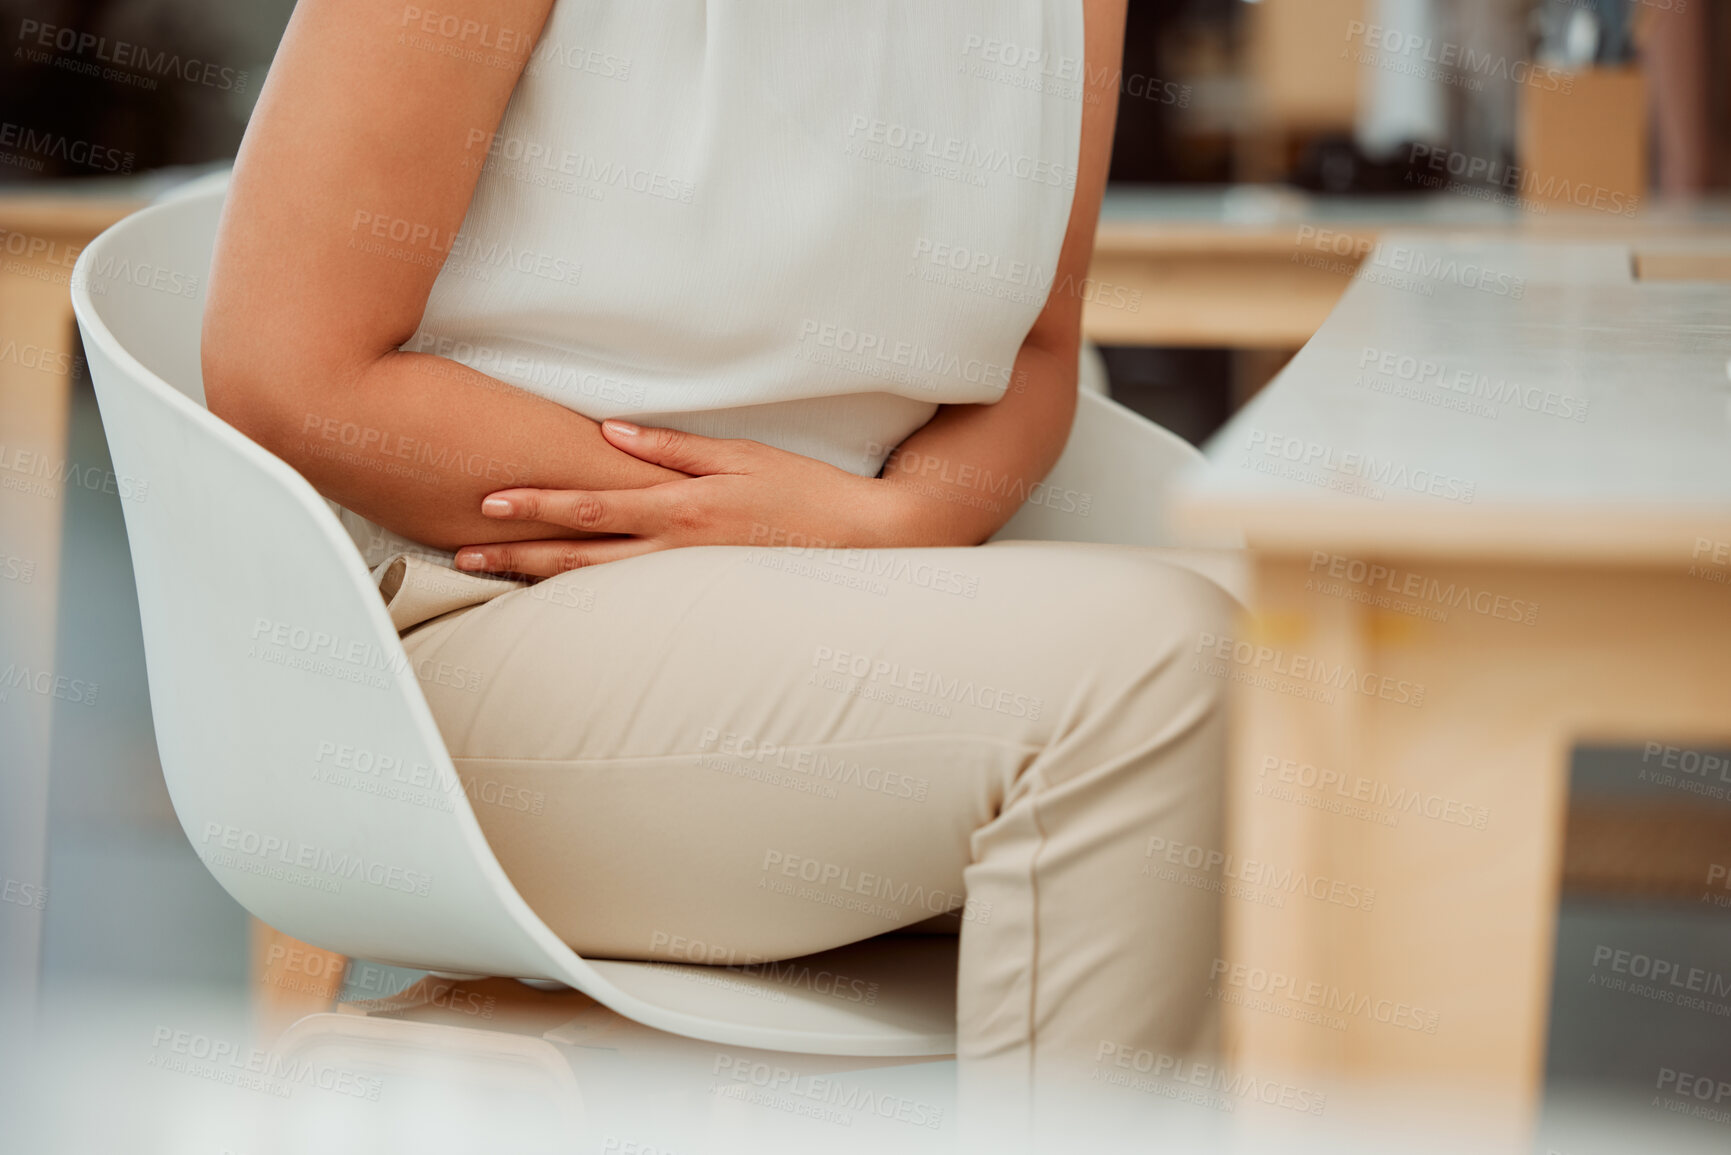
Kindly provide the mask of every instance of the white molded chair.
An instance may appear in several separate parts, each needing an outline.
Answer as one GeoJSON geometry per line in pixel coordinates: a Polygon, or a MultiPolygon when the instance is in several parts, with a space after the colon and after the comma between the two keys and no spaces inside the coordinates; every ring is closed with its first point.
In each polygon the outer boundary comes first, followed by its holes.
{"type": "MultiPolygon", "coordinates": [[[[73,300],[121,490],[139,599],[154,721],[167,786],[186,835],[221,885],[249,912],[291,936],[349,956],[432,971],[563,983],[648,1026],[727,1045],[844,1055],[928,1055],[954,1050],[954,938],[892,935],[817,956],[836,972],[879,983],[875,1006],[850,1004],[757,974],[692,966],[586,960],[564,945],[524,902],[488,847],[462,790],[446,791],[447,810],[322,782],[313,773],[321,751],[348,746],[456,781],[448,755],[368,570],[328,505],[303,476],[204,409],[199,347],[203,296],[224,191],[209,186],[152,206],[114,225],[84,250],[73,281],[73,300]],[[175,282],[136,271],[164,269],[198,277],[198,294],[186,297],[150,287],[175,282]]],[[[1169,544],[1155,500],[1168,475],[1197,454],[1175,436],[1086,390],[1068,448],[1049,485],[1092,497],[1086,518],[1056,500],[1024,507],[1003,535],[1152,545],[1169,544]]]]}

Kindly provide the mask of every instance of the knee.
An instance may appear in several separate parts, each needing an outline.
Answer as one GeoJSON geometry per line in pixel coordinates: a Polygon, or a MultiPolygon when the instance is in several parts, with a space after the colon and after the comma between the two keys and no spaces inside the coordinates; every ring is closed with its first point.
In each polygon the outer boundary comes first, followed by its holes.
{"type": "Polygon", "coordinates": [[[1217,645],[1219,640],[1233,636],[1236,627],[1238,604],[1223,588],[1207,577],[1183,567],[1162,563],[1169,584],[1165,592],[1171,612],[1171,619],[1181,630],[1185,657],[1200,657],[1204,649],[1217,645]]]}
{"type": "Polygon", "coordinates": [[[1216,664],[1210,657],[1223,640],[1232,639],[1236,629],[1237,602],[1217,584],[1192,570],[1152,558],[1140,560],[1136,568],[1137,596],[1125,603],[1122,638],[1139,680],[1154,672],[1160,681],[1182,683],[1205,698],[1218,699],[1224,689],[1224,680],[1212,674],[1216,664]]]}
{"type": "Polygon", "coordinates": [[[1211,656],[1221,640],[1234,635],[1237,603],[1215,583],[1194,572],[1137,552],[1117,556],[1090,576],[1089,591],[1089,634],[1098,640],[1091,657],[1084,709],[1138,750],[1147,743],[1199,744],[1212,750],[1222,738],[1230,672],[1211,656]]]}

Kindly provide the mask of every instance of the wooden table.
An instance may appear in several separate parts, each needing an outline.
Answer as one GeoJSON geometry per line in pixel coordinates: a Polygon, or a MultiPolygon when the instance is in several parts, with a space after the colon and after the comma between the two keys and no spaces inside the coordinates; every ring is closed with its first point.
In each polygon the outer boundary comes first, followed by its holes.
{"type": "MultiPolygon", "coordinates": [[[[1234,682],[1228,849],[1237,862],[1329,881],[1280,905],[1227,898],[1218,985],[1228,1051],[1243,1069],[1463,1087],[1505,1097],[1516,1120],[1525,1118],[1541,1084],[1572,747],[1580,743],[1725,747],[1731,731],[1731,282],[1633,279],[1637,251],[1731,255],[1726,235],[1626,243],[1461,242],[1392,233],[1383,243],[1410,247],[1427,273],[1405,287],[1359,279],[1288,367],[1220,432],[1175,496],[1178,524],[1243,530],[1254,560],[1253,608],[1232,639],[1198,638],[1193,659],[1234,682]],[[1492,290],[1464,285],[1467,264],[1493,272],[1492,290]],[[1333,899],[1334,881],[1375,896],[1369,903],[1333,899]]],[[[1703,882],[1707,860],[1666,866],[1703,882]]]]}
{"type": "Polygon", "coordinates": [[[1378,237],[1391,230],[1441,235],[1470,231],[1480,234],[1589,237],[1626,235],[1633,229],[1651,238],[1690,235],[1705,227],[1731,225],[1731,207],[1722,202],[1647,207],[1634,219],[1602,213],[1540,212],[1452,195],[1385,197],[1326,197],[1261,185],[1199,190],[1114,186],[1105,195],[1090,274],[1096,286],[1084,308],[1084,333],[1098,344],[1225,348],[1292,352],[1304,344],[1330,314],[1378,237]]]}

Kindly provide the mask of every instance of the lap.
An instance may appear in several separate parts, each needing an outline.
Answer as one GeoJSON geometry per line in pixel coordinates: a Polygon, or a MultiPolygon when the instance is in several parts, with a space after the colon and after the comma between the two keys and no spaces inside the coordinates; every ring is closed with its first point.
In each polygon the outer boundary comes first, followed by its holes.
{"type": "Polygon", "coordinates": [[[669,957],[673,939],[718,944],[742,961],[804,953],[908,924],[961,905],[970,834],[992,820],[1024,767],[1060,733],[1091,694],[1195,648],[1200,631],[1220,629],[1229,601],[1207,580],[1161,562],[1153,551],[1123,547],[1010,542],[975,548],[816,554],[719,546],[663,552],[569,573],[423,625],[403,638],[483,828],[526,900],[580,951],[616,957],[669,957]]]}
{"type": "Polygon", "coordinates": [[[739,547],[705,547],[665,551],[568,573],[426,624],[403,638],[419,670],[460,670],[463,676],[427,680],[426,692],[454,755],[581,759],[659,756],[702,748],[706,732],[725,726],[762,742],[806,743],[968,733],[1020,742],[1042,743],[1076,683],[1141,663],[1149,647],[1195,644],[1199,622],[1219,622],[1229,603],[1212,583],[1161,561],[1156,551],[1112,546],[1007,541],[977,548],[804,553],[739,547]]]}

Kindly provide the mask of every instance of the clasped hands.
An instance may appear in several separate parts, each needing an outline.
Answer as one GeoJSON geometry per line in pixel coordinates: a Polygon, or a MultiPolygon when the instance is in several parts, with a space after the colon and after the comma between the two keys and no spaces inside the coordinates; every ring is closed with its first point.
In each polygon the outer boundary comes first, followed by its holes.
{"type": "Polygon", "coordinates": [[[603,438],[633,457],[689,475],[644,488],[600,490],[514,488],[489,494],[481,508],[487,517],[552,524],[603,536],[576,539],[530,540],[465,546],[456,553],[458,569],[547,577],[570,570],[665,549],[698,545],[814,545],[826,548],[874,548],[973,544],[942,540],[936,517],[921,517],[923,501],[906,488],[876,478],[864,478],[819,461],[754,441],[714,439],[665,428],[647,428],[612,419],[601,423],[603,438]]]}

